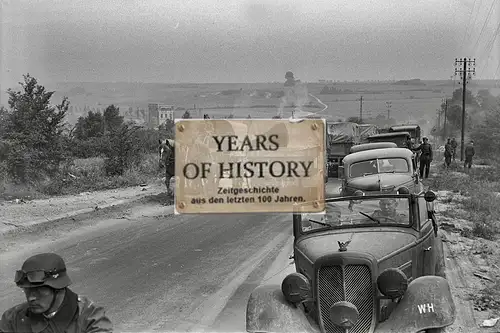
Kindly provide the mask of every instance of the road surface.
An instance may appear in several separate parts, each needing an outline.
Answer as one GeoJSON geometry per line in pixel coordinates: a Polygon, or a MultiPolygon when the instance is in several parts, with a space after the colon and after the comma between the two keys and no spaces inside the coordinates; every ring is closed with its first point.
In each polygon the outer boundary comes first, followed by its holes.
{"type": "MultiPolygon", "coordinates": [[[[249,293],[260,283],[290,268],[288,257],[292,252],[292,230],[291,215],[258,215],[254,214],[228,215],[174,216],[172,207],[161,206],[158,202],[144,200],[133,204],[90,213],[73,219],[64,220],[52,226],[43,225],[27,234],[6,237],[1,246],[0,296],[1,312],[23,300],[23,295],[13,282],[14,273],[28,256],[36,253],[50,251],[57,252],[65,258],[73,284],[72,288],[78,293],[91,297],[95,302],[104,305],[118,332],[133,331],[198,331],[245,332],[245,310],[249,293]],[[276,259],[281,252],[281,258],[276,259]]],[[[338,180],[331,180],[328,184],[329,191],[335,191],[339,186],[338,180]]]]}
{"type": "MultiPolygon", "coordinates": [[[[161,204],[162,196],[150,196],[128,204],[90,212],[58,221],[39,225],[28,232],[4,235],[0,243],[0,312],[23,301],[25,296],[13,283],[14,273],[30,255],[42,252],[57,252],[65,258],[73,285],[73,290],[92,299],[105,307],[115,326],[115,332],[151,332],[155,331],[200,332],[244,332],[246,304],[250,293],[260,283],[270,280],[279,284],[285,275],[295,267],[289,257],[293,250],[291,214],[275,215],[239,214],[229,215],[173,216],[173,208],[161,204]]],[[[445,244],[447,275],[452,288],[457,308],[457,321],[447,332],[474,332],[482,320],[487,319],[487,314],[474,311],[468,297],[469,292],[480,290],[482,284],[472,274],[479,264],[472,251],[462,249],[467,240],[445,231],[448,240],[445,244]]],[[[328,194],[338,193],[339,182],[331,178],[327,186],[328,194]]],[[[480,328],[480,332],[495,332],[495,329],[480,328]]]]}

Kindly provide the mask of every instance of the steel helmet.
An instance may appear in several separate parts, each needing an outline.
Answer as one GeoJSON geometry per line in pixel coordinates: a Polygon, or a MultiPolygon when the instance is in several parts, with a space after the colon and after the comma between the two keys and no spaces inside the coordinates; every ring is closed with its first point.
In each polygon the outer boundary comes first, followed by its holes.
{"type": "Polygon", "coordinates": [[[16,271],[15,280],[18,287],[25,288],[48,286],[57,289],[64,289],[72,283],[66,272],[66,266],[64,260],[58,255],[54,253],[43,253],[32,256],[23,263],[21,270],[16,271]]]}

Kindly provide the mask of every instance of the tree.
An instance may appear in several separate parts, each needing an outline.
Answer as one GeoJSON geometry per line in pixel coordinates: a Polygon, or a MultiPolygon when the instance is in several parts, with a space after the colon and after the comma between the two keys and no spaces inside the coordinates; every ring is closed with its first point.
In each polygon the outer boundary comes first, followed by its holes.
{"type": "Polygon", "coordinates": [[[498,106],[496,98],[492,95],[488,89],[480,89],[476,95],[476,100],[478,105],[484,110],[493,110],[498,106]]]}
{"type": "Polygon", "coordinates": [[[108,148],[106,151],[105,168],[107,176],[123,175],[126,170],[133,164],[137,164],[141,161],[143,149],[137,133],[140,128],[139,126],[135,126],[131,124],[124,124],[117,129],[113,129],[108,133],[106,135],[108,139],[108,148]]]}
{"type": "MultiPolygon", "coordinates": [[[[458,105],[451,105],[450,107],[449,105],[446,113],[447,125],[452,130],[454,130],[461,129],[462,119],[462,107],[458,105]]],[[[466,125],[468,122],[468,115],[466,112],[465,116],[466,120],[466,125]]]]}
{"type": "Polygon", "coordinates": [[[120,115],[119,108],[114,106],[115,105],[109,105],[105,110],[103,114],[104,122],[104,131],[110,131],[119,129],[121,125],[122,125],[124,121],[124,117],[120,115]]]}
{"type": "Polygon", "coordinates": [[[101,137],[104,133],[104,125],[105,123],[103,115],[99,112],[89,111],[86,117],[79,117],[75,129],[75,137],[80,140],[86,140],[92,138],[101,137]]]}
{"type": "Polygon", "coordinates": [[[47,92],[43,86],[38,84],[36,79],[28,74],[23,76],[25,82],[20,82],[21,91],[15,91],[8,89],[10,111],[2,116],[6,118],[5,131],[1,132],[2,139],[9,141],[11,147],[7,159],[9,175],[17,181],[22,182],[39,179],[45,176],[54,176],[59,170],[59,165],[69,157],[63,134],[65,125],[64,120],[69,107],[69,101],[65,96],[59,105],[51,105],[50,100],[54,92],[47,92]]]}
{"type": "MultiPolygon", "coordinates": [[[[454,91],[452,96],[451,103],[452,104],[456,103],[461,105],[462,101],[463,91],[463,89],[459,88],[454,91]]],[[[468,105],[477,105],[477,103],[471,91],[470,90],[466,90],[466,99],[465,103],[468,105]]]]}

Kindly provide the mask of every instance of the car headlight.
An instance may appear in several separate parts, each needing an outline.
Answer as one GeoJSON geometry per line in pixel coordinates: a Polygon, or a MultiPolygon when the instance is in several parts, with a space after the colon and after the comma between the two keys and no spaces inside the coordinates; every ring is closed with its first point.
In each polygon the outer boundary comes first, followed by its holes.
{"type": "Polygon", "coordinates": [[[410,192],[408,188],[404,186],[403,186],[399,188],[398,187],[397,193],[400,194],[409,194],[410,192]]]}
{"type": "Polygon", "coordinates": [[[400,269],[394,268],[389,268],[385,270],[378,276],[377,281],[378,288],[383,295],[392,299],[396,299],[404,295],[407,289],[408,285],[408,279],[405,274],[400,269]]]}
{"type": "Polygon", "coordinates": [[[294,304],[302,302],[308,299],[312,298],[312,289],[309,280],[302,274],[294,272],[286,276],[282,283],[281,289],[284,296],[287,301],[294,304]]]}
{"type": "Polygon", "coordinates": [[[359,312],[356,306],[349,302],[343,301],[339,301],[331,306],[330,311],[330,318],[334,325],[347,329],[351,328],[355,325],[359,318],[359,312]]]}

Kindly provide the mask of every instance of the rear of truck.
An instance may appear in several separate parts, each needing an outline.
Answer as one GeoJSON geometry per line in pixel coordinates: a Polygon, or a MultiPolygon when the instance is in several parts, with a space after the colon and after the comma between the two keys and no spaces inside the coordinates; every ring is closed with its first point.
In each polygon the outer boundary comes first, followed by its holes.
{"type": "Polygon", "coordinates": [[[327,122],[327,162],[328,176],[334,178],[338,178],[338,169],[341,164],[342,166],[342,161],[345,156],[349,154],[351,147],[360,143],[361,143],[359,125],[351,122],[333,122],[331,123],[327,122]]]}

